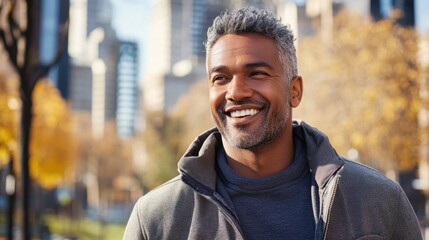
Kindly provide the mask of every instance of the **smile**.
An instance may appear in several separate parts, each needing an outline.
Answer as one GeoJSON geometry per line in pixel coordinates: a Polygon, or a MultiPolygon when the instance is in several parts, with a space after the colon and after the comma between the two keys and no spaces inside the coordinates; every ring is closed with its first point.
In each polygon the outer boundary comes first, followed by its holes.
{"type": "Polygon", "coordinates": [[[257,114],[259,111],[260,110],[252,109],[243,109],[245,110],[233,111],[230,113],[231,118],[232,117],[237,118],[241,117],[250,116],[257,114]]]}

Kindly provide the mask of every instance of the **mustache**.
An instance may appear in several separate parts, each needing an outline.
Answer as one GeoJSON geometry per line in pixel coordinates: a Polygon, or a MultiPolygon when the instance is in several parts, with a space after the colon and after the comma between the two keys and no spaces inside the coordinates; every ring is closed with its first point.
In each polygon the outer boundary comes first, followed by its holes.
{"type": "Polygon", "coordinates": [[[262,107],[260,108],[264,108],[269,106],[269,104],[267,101],[254,99],[242,99],[244,100],[234,101],[227,101],[223,103],[218,107],[218,111],[223,112],[225,112],[225,109],[233,106],[248,105],[258,105],[262,107]]]}

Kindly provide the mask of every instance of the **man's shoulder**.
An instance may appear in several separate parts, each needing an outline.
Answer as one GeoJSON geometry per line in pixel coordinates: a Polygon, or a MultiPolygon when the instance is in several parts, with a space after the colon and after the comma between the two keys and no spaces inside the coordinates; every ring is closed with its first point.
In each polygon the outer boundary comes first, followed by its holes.
{"type": "Polygon", "coordinates": [[[143,204],[147,205],[147,203],[167,201],[170,201],[183,194],[189,191],[191,191],[190,187],[183,183],[183,182],[180,175],[179,175],[175,177],[157,187],[143,195],[138,201],[139,204],[143,204]]]}
{"type": "Polygon", "coordinates": [[[182,182],[180,176],[176,176],[170,180],[150,191],[139,198],[135,205],[136,210],[138,214],[141,218],[146,220],[155,219],[159,218],[163,216],[160,212],[171,214],[175,212],[180,212],[187,207],[187,203],[192,202],[193,196],[193,190],[187,185],[182,182]]]}
{"type": "Polygon", "coordinates": [[[345,236],[352,234],[362,236],[366,234],[372,234],[377,231],[380,236],[393,236],[397,239],[421,239],[418,222],[412,207],[400,185],[396,182],[387,177],[381,172],[368,166],[353,161],[345,160],[345,163],[338,173],[340,177],[333,208],[331,214],[331,223],[340,227],[330,233],[335,235],[342,234],[345,236]]]}
{"type": "Polygon", "coordinates": [[[371,167],[361,163],[345,159],[345,163],[340,173],[342,180],[351,186],[354,186],[354,189],[370,189],[376,191],[382,190],[383,191],[398,191],[400,188],[399,184],[391,179],[381,172],[371,167]]]}

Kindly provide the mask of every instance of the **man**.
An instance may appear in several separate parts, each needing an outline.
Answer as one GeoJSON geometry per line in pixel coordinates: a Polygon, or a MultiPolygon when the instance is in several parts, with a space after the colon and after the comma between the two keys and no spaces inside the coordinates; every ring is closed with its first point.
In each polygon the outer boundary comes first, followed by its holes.
{"type": "Polygon", "coordinates": [[[202,134],[193,142],[178,164],[179,175],[141,198],[136,204],[125,230],[124,239],[348,239],[422,239],[417,219],[410,204],[400,186],[373,169],[347,160],[337,154],[324,134],[302,122],[292,121],[292,109],[299,105],[303,92],[303,80],[298,74],[294,38],[290,30],[268,11],[247,7],[232,13],[225,13],[218,17],[208,31],[207,50],[207,67],[211,112],[217,127],[202,134]]]}

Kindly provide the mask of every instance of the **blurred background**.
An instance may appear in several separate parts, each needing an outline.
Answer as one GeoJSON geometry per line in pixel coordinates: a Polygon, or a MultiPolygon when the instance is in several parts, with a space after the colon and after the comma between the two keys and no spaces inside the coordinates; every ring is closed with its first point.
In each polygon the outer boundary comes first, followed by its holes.
{"type": "Polygon", "coordinates": [[[304,99],[293,115],[324,131],[340,154],[379,170],[402,185],[420,220],[422,232],[429,238],[429,127],[429,2],[424,0],[195,0],[0,0],[0,239],[91,239],[121,239],[127,219],[136,200],[142,195],[177,174],[176,164],[192,140],[201,132],[214,126],[209,113],[204,46],[207,28],[219,13],[246,5],[252,5],[274,11],[294,30],[301,74],[304,80],[304,99]]]}

